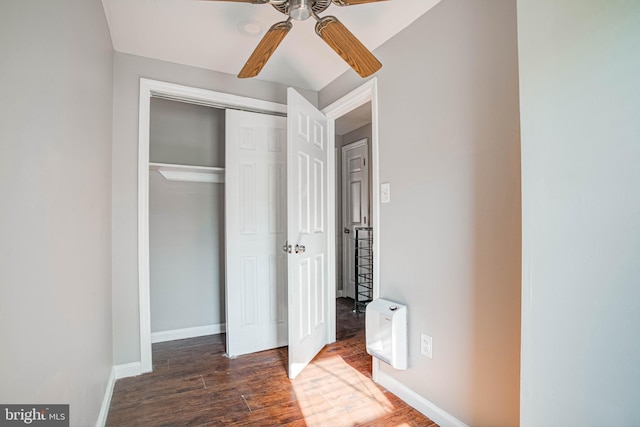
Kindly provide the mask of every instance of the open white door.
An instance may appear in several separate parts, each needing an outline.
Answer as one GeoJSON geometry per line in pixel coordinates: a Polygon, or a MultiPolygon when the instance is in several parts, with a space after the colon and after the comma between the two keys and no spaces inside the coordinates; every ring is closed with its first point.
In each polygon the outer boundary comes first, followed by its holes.
{"type": "Polygon", "coordinates": [[[327,213],[327,162],[328,158],[327,135],[327,118],[293,89],[289,87],[288,92],[287,176],[288,258],[288,340],[289,378],[294,379],[328,342],[327,313],[328,276],[327,271],[328,250],[327,213]]]}
{"type": "Polygon", "coordinates": [[[287,292],[286,288],[287,256],[282,250],[286,237],[286,118],[228,109],[226,113],[226,175],[225,180],[226,244],[226,322],[227,354],[232,357],[287,345],[287,292]]]}

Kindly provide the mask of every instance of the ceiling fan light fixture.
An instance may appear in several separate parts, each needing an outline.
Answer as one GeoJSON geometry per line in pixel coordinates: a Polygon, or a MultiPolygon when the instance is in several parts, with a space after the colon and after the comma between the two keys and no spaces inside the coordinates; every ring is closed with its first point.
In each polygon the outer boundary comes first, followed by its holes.
{"type": "Polygon", "coordinates": [[[312,14],[313,0],[290,0],[289,4],[289,8],[288,12],[291,19],[302,21],[308,19],[312,14]]]}
{"type": "Polygon", "coordinates": [[[261,35],[264,31],[262,25],[258,22],[253,20],[244,21],[240,22],[237,26],[238,31],[242,34],[248,36],[255,37],[261,35]]]}

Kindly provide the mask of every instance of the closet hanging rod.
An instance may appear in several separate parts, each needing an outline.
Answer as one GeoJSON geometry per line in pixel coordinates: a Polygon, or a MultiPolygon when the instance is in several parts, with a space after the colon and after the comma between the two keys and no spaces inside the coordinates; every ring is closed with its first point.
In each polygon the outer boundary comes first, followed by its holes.
{"type": "Polygon", "coordinates": [[[204,101],[197,100],[189,98],[186,98],[174,95],[161,94],[152,92],[152,97],[155,98],[168,100],[203,106],[221,109],[229,109],[241,111],[272,115],[273,116],[278,116],[285,117],[288,115],[286,113],[257,109],[247,108],[204,101]]]}

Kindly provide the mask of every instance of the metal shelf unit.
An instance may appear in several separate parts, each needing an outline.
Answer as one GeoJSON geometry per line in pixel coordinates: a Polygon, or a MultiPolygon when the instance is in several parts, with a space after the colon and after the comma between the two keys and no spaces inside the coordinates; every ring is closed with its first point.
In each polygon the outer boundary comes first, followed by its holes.
{"type": "Polygon", "coordinates": [[[366,306],[369,302],[373,300],[373,227],[354,227],[355,235],[354,240],[355,254],[355,289],[354,312],[358,313],[361,312],[361,308],[366,306]]]}

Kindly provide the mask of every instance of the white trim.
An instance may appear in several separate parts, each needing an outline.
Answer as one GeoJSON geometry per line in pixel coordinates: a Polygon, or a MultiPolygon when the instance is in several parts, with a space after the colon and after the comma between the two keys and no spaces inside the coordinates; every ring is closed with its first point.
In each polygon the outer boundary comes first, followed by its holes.
{"type": "Polygon", "coordinates": [[[138,168],[138,265],[140,349],[140,373],[152,372],[150,305],[149,238],[149,149],[150,101],[152,97],[157,97],[177,100],[196,104],[213,106],[221,108],[235,108],[267,113],[286,114],[286,105],[245,97],[142,78],[140,82],[139,115],[138,168]]]}
{"type": "MultiPolygon", "coordinates": [[[[380,237],[379,167],[378,114],[378,103],[377,78],[375,77],[323,109],[322,111],[327,117],[328,121],[329,145],[335,147],[335,120],[367,102],[371,102],[372,126],[371,149],[371,174],[370,181],[372,186],[371,215],[373,220],[371,225],[374,229],[374,272],[373,295],[374,299],[380,297],[380,273],[379,269],[380,261],[380,237]]],[[[330,215],[328,227],[331,229],[328,274],[334,283],[330,287],[333,291],[331,302],[335,297],[335,215],[330,215]]],[[[329,177],[328,190],[328,204],[329,212],[335,212],[335,156],[329,156],[328,173],[329,177]]],[[[335,313],[335,304],[330,304],[329,318],[330,325],[329,330],[329,342],[335,342],[336,338],[335,313]]],[[[374,360],[372,367],[372,374],[375,379],[379,364],[374,360]]]]}
{"type": "Polygon", "coordinates": [[[130,363],[120,365],[116,365],[113,367],[116,380],[129,377],[137,376],[142,374],[141,362],[132,362],[130,363]]]}
{"type": "Polygon", "coordinates": [[[140,368],[142,372],[152,372],[152,367],[150,304],[150,266],[149,243],[149,175],[148,171],[150,139],[150,102],[153,86],[152,82],[141,78],[140,85],[138,167],[138,246],[139,290],[139,301],[140,353],[140,368]]]}
{"type": "Polygon", "coordinates": [[[408,404],[435,422],[442,427],[468,427],[465,423],[455,417],[444,410],[407,387],[403,384],[386,373],[381,370],[377,372],[377,378],[376,382],[400,398],[408,404]]]}
{"type": "Polygon", "coordinates": [[[344,296],[344,292],[343,290],[339,290],[337,291],[336,292],[336,298],[340,298],[344,296]]]}
{"type": "MultiPolygon", "coordinates": [[[[373,101],[374,95],[377,99],[377,77],[375,77],[365,83],[323,109],[322,111],[329,119],[336,119],[346,114],[370,101],[373,101]]],[[[372,107],[372,118],[377,115],[377,111],[374,112],[372,107]]]]}
{"type": "Polygon", "coordinates": [[[148,86],[153,97],[168,99],[177,101],[221,108],[231,108],[271,114],[275,113],[284,114],[287,112],[286,105],[278,103],[225,93],[154,80],[141,78],[141,85],[148,86]]]}
{"type": "Polygon", "coordinates": [[[112,367],[110,375],[105,392],[103,400],[98,418],[96,422],[96,427],[105,427],[106,423],[115,384],[115,369],[116,368],[112,367]]]}
{"type": "Polygon", "coordinates": [[[217,324],[195,327],[173,330],[155,332],[151,333],[151,343],[157,343],[171,341],[190,338],[219,334],[224,333],[226,328],[226,324],[217,324]]]}
{"type": "MultiPolygon", "coordinates": [[[[327,300],[332,303],[327,304],[327,332],[326,341],[328,344],[336,342],[336,305],[335,303],[337,290],[336,271],[336,197],[335,193],[336,157],[334,149],[334,156],[330,155],[330,150],[328,147],[327,151],[327,209],[327,229],[328,233],[327,240],[327,275],[328,279],[327,300]]],[[[327,117],[327,143],[329,147],[335,147],[335,118],[331,118],[324,110],[320,111],[327,117]]]]}
{"type": "Polygon", "coordinates": [[[367,146],[368,144],[368,138],[365,137],[356,141],[347,144],[342,146],[342,153],[344,158],[344,152],[350,149],[353,149],[358,148],[362,146],[367,146]]]}

